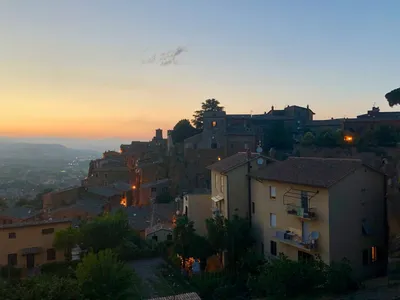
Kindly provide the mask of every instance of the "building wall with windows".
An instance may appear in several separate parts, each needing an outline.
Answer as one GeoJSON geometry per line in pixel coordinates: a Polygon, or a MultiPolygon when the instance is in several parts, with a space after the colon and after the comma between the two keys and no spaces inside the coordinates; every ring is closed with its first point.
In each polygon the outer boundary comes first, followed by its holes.
{"type": "Polygon", "coordinates": [[[252,178],[252,201],[253,208],[252,223],[258,242],[259,249],[267,256],[277,256],[281,253],[293,260],[306,259],[314,259],[318,254],[325,263],[330,264],[333,260],[338,262],[345,258],[349,260],[355,277],[360,279],[369,278],[385,274],[387,263],[387,224],[385,210],[385,186],[384,175],[366,166],[362,166],[327,188],[252,178]]]}
{"type": "Polygon", "coordinates": [[[324,262],[329,263],[330,259],[329,203],[329,197],[328,190],[324,189],[269,181],[259,181],[252,179],[252,218],[253,226],[258,238],[258,243],[260,251],[264,248],[264,253],[268,256],[277,256],[282,253],[292,260],[298,260],[299,252],[303,252],[307,254],[319,254],[324,262]],[[301,238],[308,239],[309,235],[314,231],[318,232],[319,236],[317,243],[317,250],[315,251],[299,246],[285,243],[276,238],[278,232],[283,232],[287,230],[294,232],[301,238]],[[309,199],[309,210],[316,214],[310,219],[300,217],[299,215],[293,212],[302,206],[301,199],[301,191],[307,191],[309,199]],[[270,250],[275,248],[275,252],[270,250]]]}
{"type": "Polygon", "coordinates": [[[46,221],[27,223],[13,224],[0,226],[0,265],[5,266],[9,264],[18,268],[23,268],[32,269],[46,263],[58,261],[62,261],[65,259],[63,251],[56,251],[53,246],[55,232],[65,229],[71,226],[71,222],[68,220],[60,220],[58,221],[46,221]]]}

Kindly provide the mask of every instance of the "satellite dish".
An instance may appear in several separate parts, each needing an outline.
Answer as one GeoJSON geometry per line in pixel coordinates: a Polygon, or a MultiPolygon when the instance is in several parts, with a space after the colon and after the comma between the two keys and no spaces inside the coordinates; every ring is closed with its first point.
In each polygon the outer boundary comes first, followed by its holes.
{"type": "Polygon", "coordinates": [[[256,150],[256,152],[260,154],[260,152],[261,154],[263,150],[261,146],[258,146],[256,150]]]}
{"type": "Polygon", "coordinates": [[[260,165],[262,165],[264,163],[264,159],[262,158],[258,158],[257,160],[257,164],[260,165]]]}

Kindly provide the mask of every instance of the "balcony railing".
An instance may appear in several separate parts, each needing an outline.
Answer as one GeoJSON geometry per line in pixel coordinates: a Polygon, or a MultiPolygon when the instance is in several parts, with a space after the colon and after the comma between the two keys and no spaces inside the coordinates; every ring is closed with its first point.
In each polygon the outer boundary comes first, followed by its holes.
{"type": "Polygon", "coordinates": [[[287,230],[280,230],[275,232],[275,239],[279,241],[288,245],[290,245],[307,252],[314,252],[318,251],[318,241],[319,233],[314,231],[310,235],[308,239],[304,240],[302,237],[295,233],[291,231],[287,230]]]}
{"type": "Polygon", "coordinates": [[[316,214],[316,210],[315,208],[311,208],[305,209],[302,207],[291,204],[287,204],[289,205],[286,205],[286,210],[288,214],[296,216],[303,219],[314,220],[315,220],[317,216],[316,214]]]}

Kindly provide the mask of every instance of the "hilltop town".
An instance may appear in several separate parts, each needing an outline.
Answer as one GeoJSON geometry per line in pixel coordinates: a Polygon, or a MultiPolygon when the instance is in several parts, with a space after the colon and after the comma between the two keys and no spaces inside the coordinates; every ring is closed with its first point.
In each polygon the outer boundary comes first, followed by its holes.
{"type": "MultiPolygon", "coordinates": [[[[40,237],[47,229],[51,235],[58,229],[82,228],[105,217],[109,223],[123,213],[130,228],[142,240],[150,244],[154,256],[162,255],[153,246],[159,244],[173,246],[182,261],[181,268],[193,273],[200,272],[220,272],[237,264],[250,249],[262,260],[284,256],[289,260],[298,262],[319,260],[327,266],[346,258],[354,281],[358,282],[391,274],[388,257],[395,259],[398,255],[396,236],[399,232],[398,205],[395,200],[399,192],[399,148],[400,112],[383,112],[377,107],[355,117],[323,120],[314,120],[315,113],[311,108],[292,105],[282,108],[272,106],[270,110],[257,114],[228,114],[216,99],[208,99],[202,104],[203,109],[196,112],[193,121],[182,120],[171,130],[156,129],[154,137],[148,142],[136,141],[120,145],[120,151],[105,151],[101,158],[90,161],[86,177],[76,186],[40,194],[41,207],[19,206],[4,208],[0,211],[1,237],[6,240],[22,236],[35,236],[35,228],[41,229],[34,242],[29,237],[0,249],[0,265],[31,271],[54,261],[64,262],[66,256],[53,249],[53,240],[40,237]],[[228,237],[231,233],[229,226],[238,226],[233,232],[247,232],[236,239],[239,246],[216,246],[209,228],[226,228],[228,237]],[[213,249],[208,255],[192,251],[189,245],[199,243],[198,239],[209,239],[205,243],[213,249]],[[192,227],[193,240],[184,240],[180,229],[192,227]],[[242,246],[243,255],[231,254],[242,246]],[[243,239],[250,235],[254,238],[251,242],[243,239]],[[202,267],[195,265],[199,258],[202,267]],[[217,256],[216,263],[209,259],[217,256]]],[[[262,296],[272,292],[259,286],[245,289],[262,296]]],[[[85,247],[76,243],[78,253],[85,247]]],[[[254,283],[261,279],[254,277],[254,283]]]]}

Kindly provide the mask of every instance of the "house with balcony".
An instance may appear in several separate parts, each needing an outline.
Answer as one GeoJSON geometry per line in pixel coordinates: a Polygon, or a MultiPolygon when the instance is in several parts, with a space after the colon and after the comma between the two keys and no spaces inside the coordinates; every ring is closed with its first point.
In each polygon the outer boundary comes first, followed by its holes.
{"type": "Polygon", "coordinates": [[[273,163],[262,169],[251,173],[252,215],[252,223],[260,251],[268,257],[276,257],[281,253],[293,260],[312,260],[318,255],[325,263],[338,262],[345,258],[349,260],[355,276],[361,279],[381,275],[386,272],[387,255],[386,183],[384,174],[356,159],[305,158],[292,157],[284,161],[273,163]]]}
{"type": "Polygon", "coordinates": [[[240,152],[238,153],[216,162],[208,167],[211,172],[211,199],[212,215],[221,215],[229,219],[235,214],[236,214],[242,217],[248,217],[251,209],[250,196],[251,198],[251,191],[249,187],[250,178],[247,176],[252,170],[255,171],[274,161],[273,159],[263,156],[258,153],[244,152],[240,152]]]}

